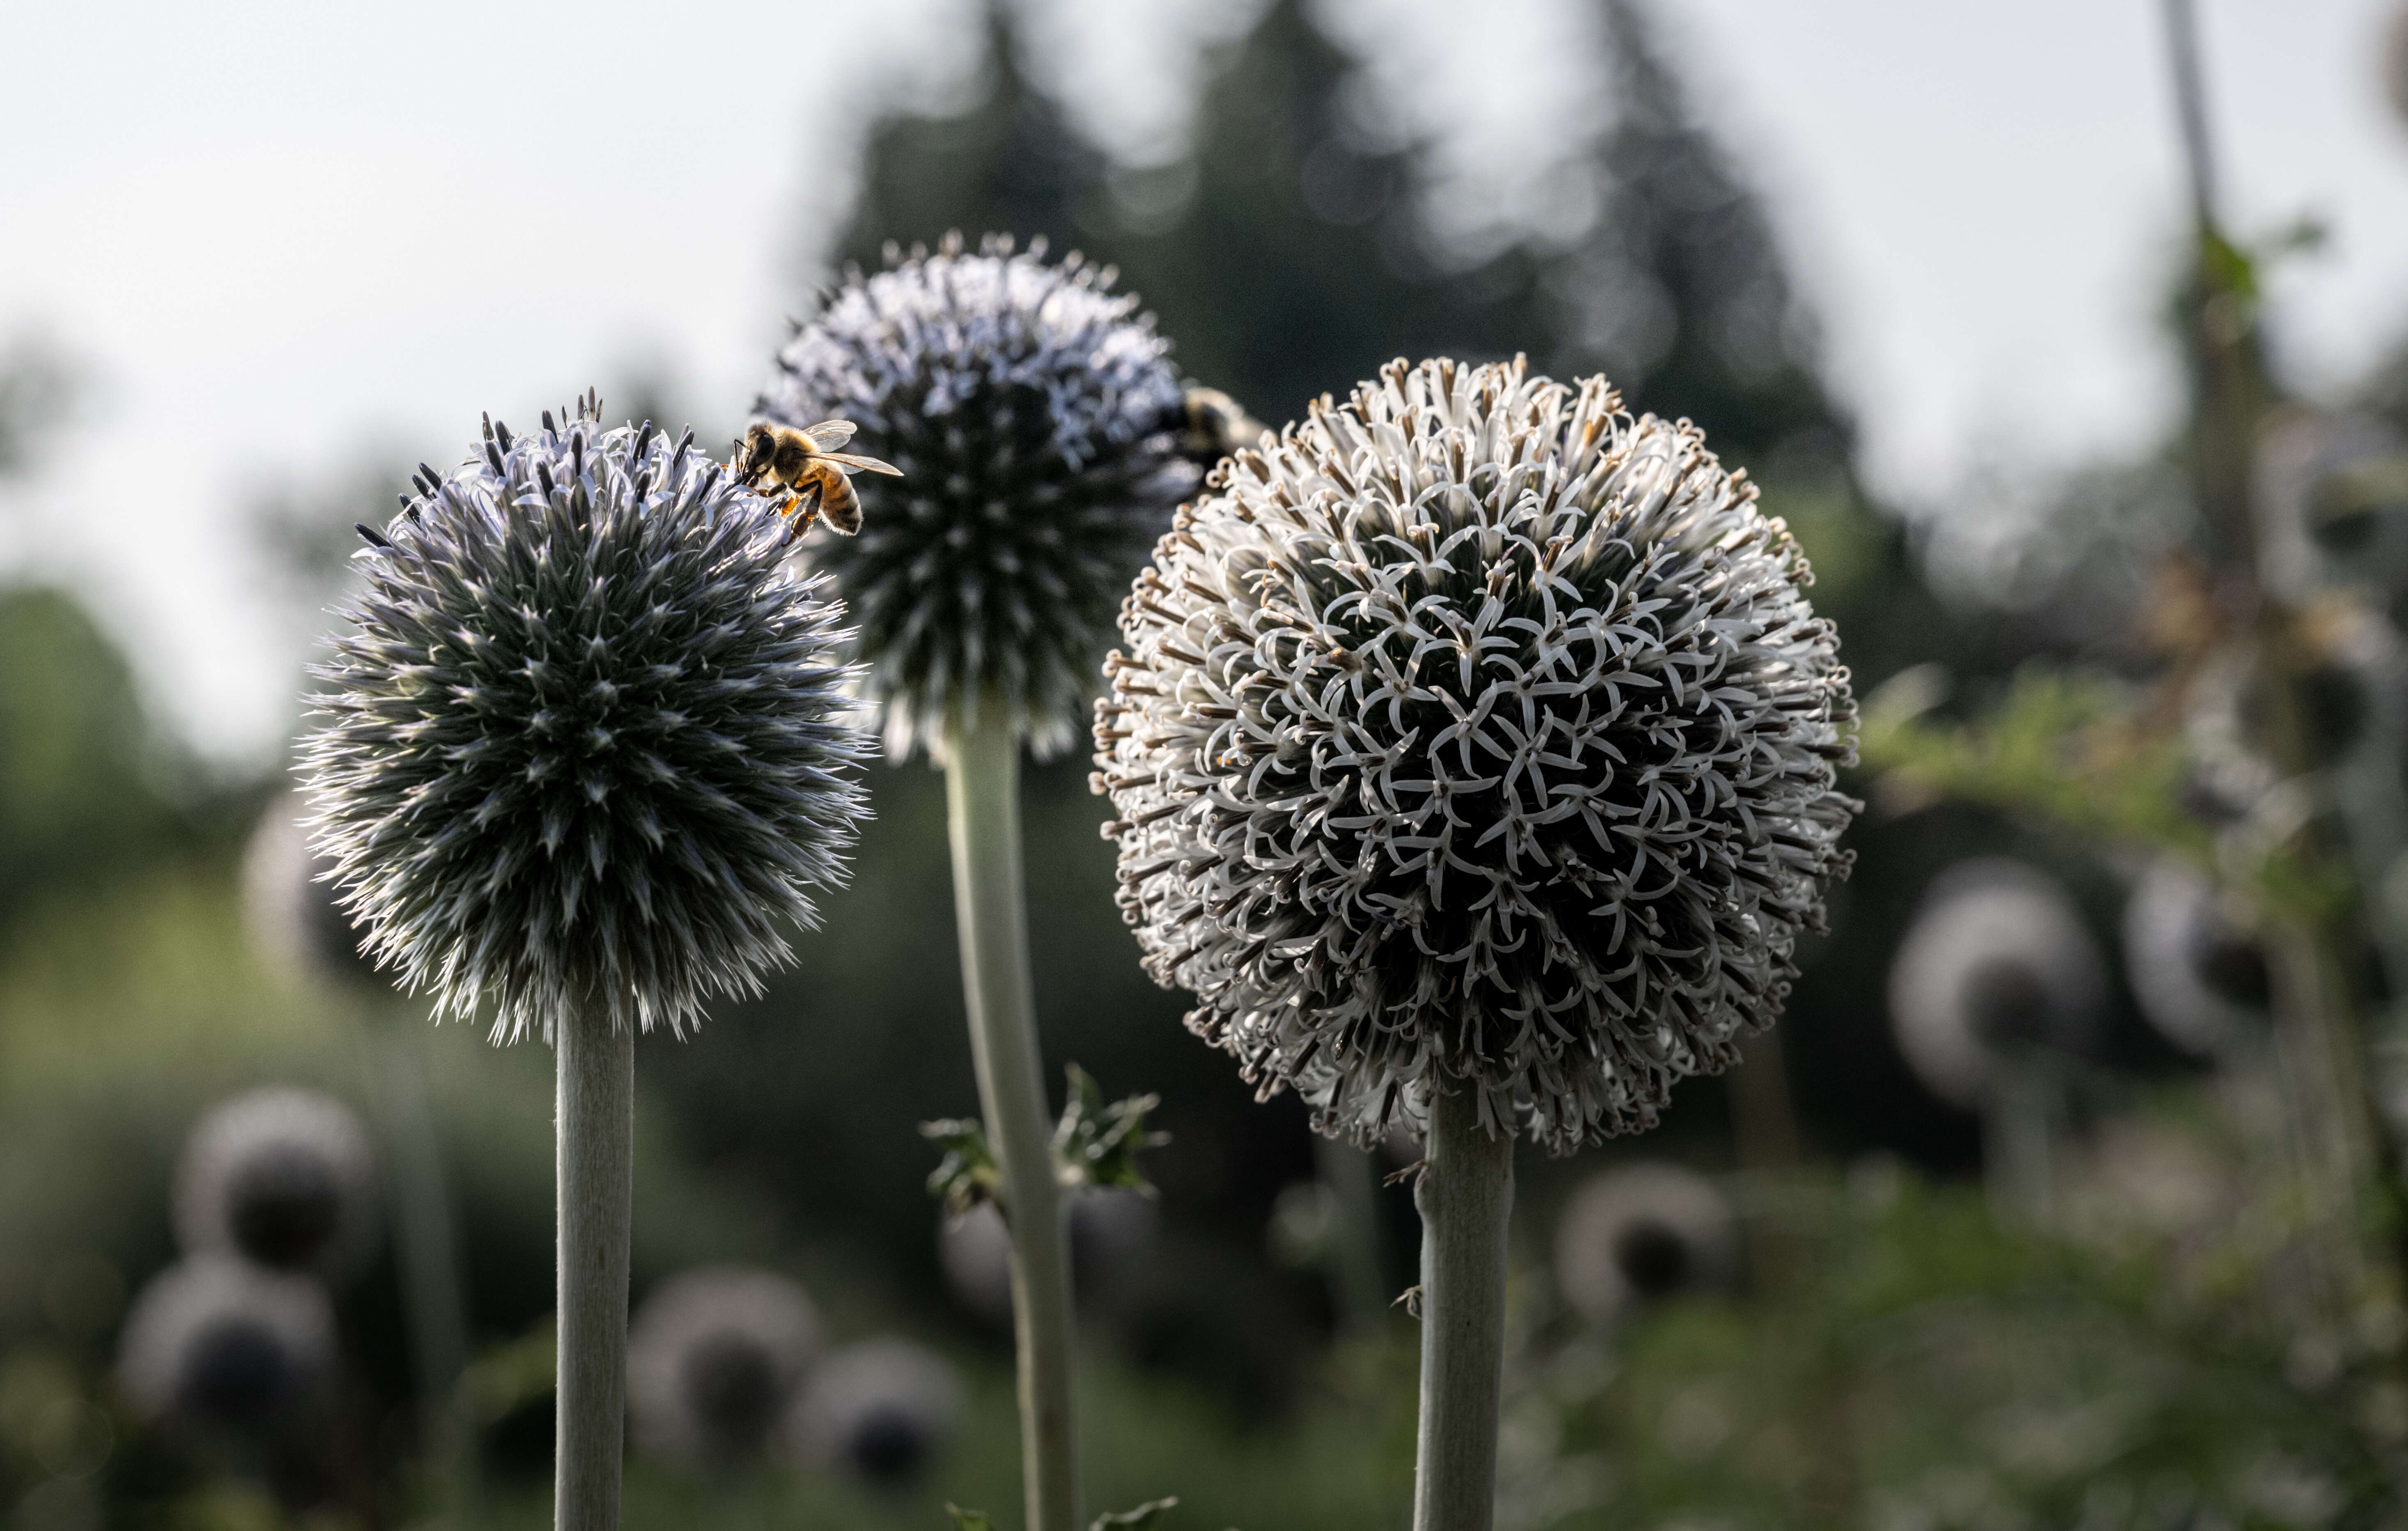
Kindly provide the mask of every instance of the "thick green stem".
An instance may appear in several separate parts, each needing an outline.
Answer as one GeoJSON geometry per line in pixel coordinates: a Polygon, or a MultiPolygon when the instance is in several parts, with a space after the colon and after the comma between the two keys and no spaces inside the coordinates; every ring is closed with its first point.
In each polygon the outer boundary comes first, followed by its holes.
{"type": "Polygon", "coordinates": [[[633,1034],[613,1026],[607,1014],[589,1012],[560,1017],[556,1025],[557,1077],[556,1179],[558,1340],[554,1523],[556,1531],[617,1531],[624,1445],[625,1332],[628,1308],[632,1185],[633,1034]]]}
{"type": "Polygon", "coordinates": [[[1414,1531],[1491,1531],[1494,1520],[1498,1427],[1505,1333],[1506,1238],[1513,1195],[1512,1138],[1483,1130],[1476,1095],[1441,1093],[1433,1096],[1425,1167],[1414,1195],[1424,1223],[1422,1256],[1422,1364],[1414,1531]]]}
{"type": "Polygon", "coordinates": [[[997,708],[987,708],[979,722],[950,726],[946,739],[949,813],[958,932],[969,1031],[983,1118],[1004,1178],[1003,1201],[1010,1225],[1027,1531],[1079,1531],[1081,1522],[1072,1407],[1074,1326],[1068,1263],[1033,1010],[1017,801],[1018,741],[997,708]]]}

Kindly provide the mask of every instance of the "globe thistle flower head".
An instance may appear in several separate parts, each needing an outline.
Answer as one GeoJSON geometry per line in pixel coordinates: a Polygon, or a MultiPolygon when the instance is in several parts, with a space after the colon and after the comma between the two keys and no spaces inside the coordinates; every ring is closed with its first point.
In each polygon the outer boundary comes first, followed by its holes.
{"type": "Polygon", "coordinates": [[[1593,1176],[1576,1191],[1556,1226],[1555,1266],[1558,1289],[1569,1306],[1594,1324],[1607,1324],[1641,1305],[1689,1292],[1727,1290],[1736,1282],[1739,1269],[1739,1236],[1736,1219],[1723,1194],[1705,1176],[1672,1163],[1650,1162],[1607,1170],[1593,1176]]]}
{"type": "Polygon", "coordinates": [[[888,1338],[859,1341],[830,1353],[814,1368],[807,1381],[796,1417],[799,1443],[807,1461],[840,1468],[877,1484],[899,1486],[915,1479],[951,1437],[962,1407],[962,1387],[953,1368],[938,1355],[910,1341],[888,1338]]]}
{"type": "Polygon", "coordinates": [[[816,532],[804,544],[809,562],[832,575],[857,621],[869,695],[884,708],[889,752],[899,761],[920,745],[938,748],[948,712],[997,707],[1042,755],[1071,744],[1124,583],[1197,474],[1177,453],[1186,410],[1166,343],[1133,297],[1111,292],[1115,274],[1072,256],[1049,264],[1040,240],[1016,254],[1009,237],[989,236],[972,254],[952,235],[936,250],[889,251],[889,267],[868,277],[853,270],[778,357],[778,373],[755,406],[756,414],[797,429],[837,416],[859,427],[854,450],[895,465],[901,478],[855,479],[864,522],[854,538],[816,532]]]}
{"type": "Polygon", "coordinates": [[[367,927],[366,951],[453,1015],[491,1006],[496,1040],[544,1032],[569,1008],[599,1007],[617,1027],[693,1024],[707,996],[759,993],[759,971],[789,955],[782,927],[815,923],[810,890],[843,880],[843,851],[867,806],[854,772],[869,743],[847,719],[853,671],[838,660],[840,609],[779,563],[782,526],[770,507],[681,437],[672,443],[647,425],[604,430],[591,394],[576,414],[523,436],[490,422],[477,452],[447,475],[424,468],[402,513],[356,557],[365,579],[316,699],[326,723],[303,751],[319,850],[333,858],[344,909],[367,927]]]}
{"type": "Polygon", "coordinates": [[[2138,879],[2124,911],[2123,944],[2127,979],[2137,1005],[2153,1028],[2178,1048],[2199,1056],[2217,1053],[2245,1036],[2263,1034],[2272,1022],[2269,1009],[2271,980],[2263,946],[2228,909],[2217,888],[2178,860],[2159,859],[2138,879]]]}
{"type": "Polygon", "coordinates": [[[117,1376],[129,1402],[140,1418],[216,1440],[257,1439],[300,1422],[323,1397],[334,1346],[332,1309],[321,1285],[307,1277],[265,1269],[227,1253],[209,1252],[189,1256],[150,1281],[136,1295],[121,1336],[117,1376]]]}
{"type": "Polygon", "coordinates": [[[1628,416],[1602,378],[1561,385],[1513,363],[1473,367],[1444,361],[1391,365],[1340,406],[1323,402],[1263,450],[1237,452],[1161,542],[1127,600],[1096,721],[1096,787],[1113,799],[1124,912],[1155,980],[1197,994],[1190,1027],[1234,1053],[1263,1089],[1298,1088],[1324,1131],[1374,1142],[1400,1123],[1421,1132],[1432,1091],[1476,1091],[1484,1122],[1562,1150],[1653,1123],[1675,1079],[1729,1066],[1742,1035],[1770,1023],[1786,994],[1798,935],[1821,928],[1824,889],[1850,862],[1835,844],[1856,806],[1833,787],[1855,709],[1832,628],[1808,607],[1803,553],[1690,424],[1628,416]]]}
{"type": "Polygon", "coordinates": [[[649,1452],[688,1467],[723,1468],[753,1463],[775,1442],[807,1368],[820,1351],[821,1328],[816,1309],[798,1284],[774,1272],[740,1266],[710,1266],[681,1273],[658,1286],[638,1311],[629,1329],[627,1380],[630,1418],[636,1442],[649,1452]]]}
{"type": "Polygon", "coordinates": [[[1942,1098],[1971,1110],[1987,1101],[2004,1063],[2043,1050],[2078,1053],[2091,1046],[2102,1022],[2107,996],[2105,966],[2071,898],[2052,877],[2023,863],[1982,857],[1955,866],[1935,881],[1893,958],[1888,991],[1893,1026],[1901,1052],[1919,1080],[1942,1098]]]}
{"type": "Polygon", "coordinates": [[[364,1251],[373,1228],[376,1170],[366,1134],[352,1110],[317,1091],[272,1087],[249,1092],[220,1104],[203,1118],[188,1138],[175,1179],[174,1219],[179,1242],[188,1252],[229,1252],[274,1269],[328,1272],[364,1251]]]}

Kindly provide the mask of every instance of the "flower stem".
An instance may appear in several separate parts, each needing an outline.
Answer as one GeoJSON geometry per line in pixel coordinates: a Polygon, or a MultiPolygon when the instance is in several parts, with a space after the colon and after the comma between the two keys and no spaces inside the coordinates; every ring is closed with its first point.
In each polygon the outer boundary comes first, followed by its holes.
{"type": "Polygon", "coordinates": [[[1426,1167],[1414,1193],[1424,1224],[1422,1257],[1422,1364],[1414,1531],[1490,1531],[1494,1521],[1497,1444],[1505,1327],[1506,1236],[1513,1196],[1512,1137],[1484,1130],[1476,1095],[1433,1094],[1426,1167]]]}
{"type": "Polygon", "coordinates": [[[1072,1408],[1073,1320],[1068,1265],[1033,1012],[1017,798],[1018,741],[999,708],[989,708],[976,722],[949,723],[946,739],[948,800],[956,910],[967,1010],[982,1109],[1004,1177],[1003,1203],[1010,1227],[1026,1526],[1029,1531],[1080,1531],[1080,1515],[1072,1408]]]}
{"type": "Polygon", "coordinates": [[[632,1184],[633,1033],[613,1025],[609,1015],[592,1009],[560,1017],[554,1032],[557,1059],[556,1177],[558,1342],[554,1531],[616,1531],[624,1442],[625,1333],[628,1307],[632,1184]]]}

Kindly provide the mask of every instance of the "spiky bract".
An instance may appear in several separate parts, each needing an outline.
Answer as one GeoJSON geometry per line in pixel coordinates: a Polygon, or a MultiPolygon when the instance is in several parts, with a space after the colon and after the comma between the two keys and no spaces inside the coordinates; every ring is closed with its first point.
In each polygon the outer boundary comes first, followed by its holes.
{"type": "Polygon", "coordinates": [[[331,721],[308,742],[302,764],[319,814],[315,845],[334,857],[346,908],[370,928],[366,950],[455,1015],[491,1004],[496,1039],[551,1029],[570,1008],[605,1009],[615,1026],[694,1023],[707,995],[759,992],[758,973],[788,954],[782,925],[815,921],[808,890],[842,881],[844,849],[867,806],[854,771],[870,742],[846,720],[853,672],[838,661],[840,610],[780,565],[781,522],[683,436],[672,444],[647,426],[604,431],[591,399],[574,418],[520,437],[493,423],[476,454],[444,477],[425,469],[405,510],[358,560],[366,587],[344,610],[355,629],[335,638],[318,706],[331,721]]]}
{"type": "Polygon", "coordinates": [[[1484,1122],[1562,1149],[1653,1122],[1674,1079],[1735,1062],[1740,1036],[1770,1023],[1787,992],[1799,932],[1821,927],[1824,889],[1849,863],[1835,843],[1856,806],[1833,788],[1855,709],[1831,628],[1809,608],[1805,557],[1688,424],[1629,417],[1602,378],[1567,387],[1514,364],[1394,363],[1340,407],[1321,403],[1267,451],[1240,452],[1163,540],[1127,601],[1096,727],[1096,780],[1116,807],[1123,906],[1154,979],[1197,994],[1189,1026],[1234,1053],[1264,1090],[1297,1087],[1325,1130],[1373,1140],[1397,1121],[1424,1122],[1431,1090],[1476,1090],[1484,1122]]]}
{"type": "Polygon", "coordinates": [[[858,623],[870,694],[883,706],[892,756],[940,740],[947,709],[999,707],[1042,755],[1071,744],[1125,583],[1195,475],[1175,454],[1175,432],[1184,424],[1182,393],[1162,340],[1134,297],[1111,293],[1112,273],[1070,258],[1047,265],[1040,244],[1015,255],[1010,239],[990,236],[974,255],[952,236],[933,254],[918,250],[867,278],[854,271],[786,348],[755,412],[795,427],[844,417],[860,427],[855,450],[891,462],[903,476],[855,479],[865,521],[856,538],[813,534],[807,556],[834,576],[858,623]]]}

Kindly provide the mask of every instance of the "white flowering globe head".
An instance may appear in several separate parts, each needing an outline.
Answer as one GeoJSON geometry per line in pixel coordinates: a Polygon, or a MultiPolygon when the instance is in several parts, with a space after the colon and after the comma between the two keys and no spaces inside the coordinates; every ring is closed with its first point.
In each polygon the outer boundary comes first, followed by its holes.
{"type": "Polygon", "coordinates": [[[805,1373],[820,1351],[822,1328],[816,1308],[797,1282],[774,1271],[741,1266],[711,1266],[685,1271],[664,1281],[638,1309],[628,1332],[627,1397],[633,1438],[646,1452],[691,1468],[726,1468],[754,1463],[776,1444],[805,1373]]]}
{"type": "Polygon", "coordinates": [[[2196,1056],[2213,1056],[2269,1027],[2269,974],[2262,944],[2233,914],[2224,893],[2200,872],[2177,858],[2162,857],[2147,866],[2136,881],[2125,909],[2122,944],[2127,982],[2143,1018],[2172,1044],[2196,1056]]]}
{"type": "Polygon", "coordinates": [[[816,923],[810,890],[840,884],[855,823],[867,812],[856,768],[873,744],[851,721],[853,671],[839,657],[841,609],[783,566],[777,513],[692,445],[643,428],[604,429],[591,396],[574,416],[521,436],[490,423],[479,451],[446,476],[423,468],[416,496],[356,560],[366,586],[349,604],[315,702],[328,722],[306,742],[301,765],[344,909],[368,928],[364,950],[460,1017],[490,1006],[497,1040],[552,1029],[560,1015],[600,1011],[615,1028],[692,1025],[709,996],[759,993],[759,972],[789,956],[784,929],[816,923]]]}
{"type": "Polygon", "coordinates": [[[955,1369],[940,1356],[907,1339],[882,1337],[854,1342],[829,1354],[811,1369],[798,1404],[794,1425],[796,1447],[807,1463],[843,1470],[874,1483],[898,1486],[917,1479],[952,1437],[963,1409],[963,1388],[955,1369]]]}
{"type": "Polygon", "coordinates": [[[1556,1224],[1555,1268],[1559,1291],[1568,1305],[1593,1324],[1610,1324],[1640,1306],[1691,1292],[1727,1290],[1737,1281],[1740,1264],[1739,1225],[1729,1203],[1711,1180],[1686,1166],[1668,1162],[1643,1162],[1604,1170],[1589,1178],[1572,1195],[1556,1224]]]}
{"type": "Polygon", "coordinates": [[[1806,558],[1743,477],[1725,472],[1692,425],[1628,416],[1602,378],[1561,385],[1512,364],[1475,365],[1394,363],[1341,406],[1324,402],[1263,451],[1239,452],[1160,543],[1127,600],[1096,721],[1096,787],[1113,799],[1123,906],[1153,978],[1197,994],[1189,1026],[1233,1053],[1263,1090],[1298,1089],[1322,1130],[1373,1141],[1399,1123],[1421,1130],[1433,1091],[1475,1093],[1484,1123],[1561,1150],[1653,1123],[1674,1080],[1735,1063],[1742,1035],[1770,1024],[1787,993],[1799,933],[1821,928],[1826,885],[1850,864],[1836,843],[1857,806],[1834,788],[1855,709],[1832,626],[1810,609],[1806,558]]]}
{"type": "Polygon", "coordinates": [[[804,546],[810,564],[831,575],[858,623],[868,694],[883,708],[889,754],[899,761],[918,746],[939,751],[948,714],[997,708],[1041,756],[1075,743],[1120,595],[1181,495],[1195,487],[1194,468],[1177,454],[1183,396],[1165,341],[1133,296],[1112,293],[1113,272],[990,236],[971,254],[954,237],[866,277],[853,272],[784,349],[755,413],[796,428],[840,417],[859,426],[853,450],[890,462],[902,475],[854,479],[865,514],[856,537],[814,532],[804,546]]]}
{"type": "Polygon", "coordinates": [[[2104,1022],[2109,994],[2106,967],[2072,898],[2057,880],[2036,867],[2012,859],[1984,857],[1956,863],[1934,880],[1893,957],[1887,990],[1894,1037],[1912,1071],[1935,1095],[1971,1111],[1990,1101],[2014,1069],[2042,1052],[2078,1054],[2093,1047],[2104,1022]]]}

